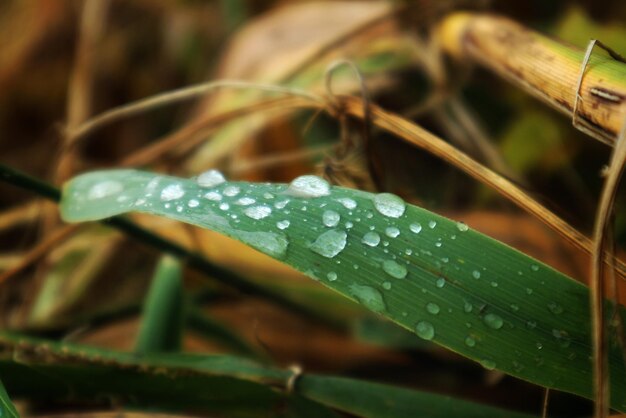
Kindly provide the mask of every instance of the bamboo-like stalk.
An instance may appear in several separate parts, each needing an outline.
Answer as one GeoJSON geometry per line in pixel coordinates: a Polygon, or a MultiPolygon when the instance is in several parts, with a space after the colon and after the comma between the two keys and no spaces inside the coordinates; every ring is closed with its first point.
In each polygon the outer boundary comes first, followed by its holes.
{"type": "Polygon", "coordinates": [[[501,16],[474,13],[457,13],[445,18],[437,29],[445,50],[458,59],[475,62],[495,72],[571,117],[576,106],[576,119],[583,130],[603,142],[612,146],[626,116],[626,64],[615,54],[608,54],[599,50],[591,56],[580,85],[581,65],[585,56],[584,51],[535,32],[501,16]],[[575,100],[578,91],[579,97],[577,105],[575,100]]]}

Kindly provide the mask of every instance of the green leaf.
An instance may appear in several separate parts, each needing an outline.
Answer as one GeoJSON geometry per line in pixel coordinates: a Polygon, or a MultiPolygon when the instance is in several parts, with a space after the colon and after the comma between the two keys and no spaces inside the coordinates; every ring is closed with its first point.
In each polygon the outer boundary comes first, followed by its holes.
{"type": "Polygon", "coordinates": [[[259,417],[264,412],[270,416],[279,416],[304,418],[336,417],[329,407],[362,417],[395,417],[400,418],[417,416],[442,417],[528,417],[526,415],[432,394],[380,384],[328,376],[302,374],[297,378],[290,394],[286,389],[293,372],[264,366],[242,358],[219,355],[202,356],[190,354],[162,353],[141,356],[79,345],[28,338],[8,333],[0,333],[0,373],[9,376],[7,384],[16,395],[39,401],[53,400],[59,401],[70,397],[74,400],[111,399],[124,402],[128,405],[155,410],[218,412],[230,417],[259,417]],[[270,390],[269,385],[283,390],[270,390]],[[27,357],[29,362],[18,361],[27,357]]]}
{"type": "MultiPolygon", "coordinates": [[[[61,207],[63,219],[74,222],[99,219],[135,210],[159,215],[215,230],[245,243],[304,272],[313,278],[429,340],[477,361],[489,369],[497,369],[539,385],[591,397],[592,389],[588,288],[549,267],[507,246],[455,222],[404,202],[390,194],[374,194],[337,187],[325,190],[322,183],[315,184],[318,197],[294,197],[308,194],[290,192],[287,185],[226,182],[211,188],[202,187],[195,181],[130,170],[113,170],[79,176],[65,186],[61,207]]],[[[619,349],[614,345],[610,354],[612,408],[626,411],[626,378],[619,349]]]]}
{"type": "Polygon", "coordinates": [[[5,389],[5,388],[0,380],[0,417],[5,418],[3,417],[14,418],[19,418],[19,415],[15,407],[11,401],[8,394],[5,389]]]}
{"type": "Polygon", "coordinates": [[[148,294],[145,303],[144,310],[135,348],[136,352],[143,353],[179,351],[182,343],[183,321],[183,292],[181,278],[181,267],[179,261],[170,256],[164,256],[159,262],[148,294]]]}
{"type": "Polygon", "coordinates": [[[451,397],[420,392],[388,385],[345,378],[305,375],[298,383],[298,392],[309,398],[342,411],[362,417],[371,418],[389,418],[420,417],[439,418],[462,417],[487,418],[492,417],[529,418],[531,415],[504,410],[457,399],[451,397]]]}

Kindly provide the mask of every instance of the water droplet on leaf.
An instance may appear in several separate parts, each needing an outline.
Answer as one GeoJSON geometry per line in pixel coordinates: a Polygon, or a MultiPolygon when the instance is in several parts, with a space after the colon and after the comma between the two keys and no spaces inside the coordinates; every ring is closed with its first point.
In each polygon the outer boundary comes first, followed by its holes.
{"type": "Polygon", "coordinates": [[[371,310],[378,313],[382,313],[386,310],[386,306],[382,295],[379,291],[372,287],[363,285],[353,284],[349,287],[350,294],[362,304],[371,310]]]}
{"type": "Polygon", "coordinates": [[[325,232],[316,238],[317,239],[308,247],[313,251],[327,258],[333,258],[345,248],[347,240],[347,234],[345,231],[333,229],[325,232]]]}
{"type": "Polygon", "coordinates": [[[244,210],[244,214],[249,217],[253,219],[258,220],[265,218],[271,215],[272,209],[268,206],[263,205],[261,206],[248,207],[244,210]]]}
{"type": "Polygon", "coordinates": [[[202,173],[197,177],[196,181],[199,186],[204,187],[213,187],[225,182],[226,181],[222,173],[217,170],[212,169],[202,173]]]}
{"type": "Polygon", "coordinates": [[[379,244],[381,239],[378,233],[374,232],[367,232],[363,237],[361,242],[371,247],[375,247],[379,244]]]}
{"type": "Polygon", "coordinates": [[[185,192],[180,184],[172,184],[165,187],[162,191],[160,197],[162,201],[169,201],[173,200],[178,199],[184,196],[185,192]]]}
{"type": "Polygon", "coordinates": [[[323,224],[327,227],[333,227],[337,226],[339,222],[341,217],[340,217],[339,213],[336,212],[331,210],[326,210],[323,214],[323,224]]]}
{"type": "Polygon", "coordinates": [[[433,326],[429,322],[425,321],[421,321],[416,324],[416,334],[421,338],[425,340],[431,340],[434,338],[435,334],[435,330],[433,326]]]}
{"type": "Polygon", "coordinates": [[[317,176],[311,175],[305,175],[297,178],[292,181],[286,191],[286,194],[297,197],[306,198],[326,196],[330,194],[330,186],[327,181],[317,176]]]}
{"type": "Polygon", "coordinates": [[[489,327],[496,330],[502,328],[504,322],[500,316],[496,314],[491,313],[487,313],[483,318],[484,323],[489,327]]]}
{"type": "Polygon", "coordinates": [[[393,277],[400,279],[407,277],[407,268],[393,260],[385,260],[382,265],[383,270],[388,274],[393,277]]]}
{"type": "Polygon", "coordinates": [[[381,193],[376,195],[373,199],[374,206],[378,212],[385,216],[394,218],[398,218],[403,215],[406,208],[406,204],[400,197],[393,194],[387,193],[381,193]]]}

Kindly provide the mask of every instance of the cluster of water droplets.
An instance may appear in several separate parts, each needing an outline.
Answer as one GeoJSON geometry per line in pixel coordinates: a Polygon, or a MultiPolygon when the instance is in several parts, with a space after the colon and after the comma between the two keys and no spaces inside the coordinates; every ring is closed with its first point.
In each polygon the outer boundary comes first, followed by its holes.
{"type": "MultiPolygon", "coordinates": [[[[381,193],[373,196],[367,205],[349,197],[332,196],[334,192],[329,183],[318,177],[309,175],[296,178],[285,188],[274,193],[248,195],[249,187],[226,183],[226,179],[219,171],[210,170],[199,175],[196,180],[201,192],[186,190],[182,183],[167,178],[155,178],[146,187],[146,197],[155,194],[166,208],[174,207],[178,213],[185,207],[198,216],[212,216],[215,222],[236,229],[236,224],[244,217],[253,222],[261,221],[259,231],[237,231],[236,236],[256,248],[276,257],[285,257],[289,243],[288,233],[295,219],[290,216],[292,211],[298,210],[306,213],[310,205],[316,204],[316,218],[312,215],[302,217],[299,222],[307,223],[315,236],[303,244],[312,253],[311,260],[320,255],[327,262],[315,264],[305,268],[313,277],[324,278],[330,283],[342,281],[340,269],[334,269],[329,263],[347,263],[341,255],[351,244],[366,257],[368,266],[376,265],[381,273],[380,290],[373,286],[355,283],[343,283],[352,297],[374,312],[383,313],[387,311],[384,292],[393,291],[395,280],[410,280],[409,259],[417,257],[432,260],[444,244],[443,235],[429,240],[435,248],[401,248],[398,252],[398,245],[390,246],[391,242],[411,244],[420,237],[437,233],[442,228],[435,219],[409,223],[407,227],[397,221],[406,213],[406,203],[399,197],[389,193],[381,193]]],[[[437,334],[433,319],[453,310],[438,296],[424,303],[423,317],[413,318],[416,335],[426,340],[436,339],[437,334]]],[[[477,317],[489,332],[498,331],[512,326],[501,315],[480,304],[464,300],[459,307],[462,312],[477,317]]],[[[87,194],[87,199],[94,200],[123,196],[124,184],[113,179],[94,184],[87,194]]],[[[469,278],[495,288],[499,285],[483,268],[469,268],[469,278]]],[[[552,336],[560,347],[568,347],[571,339],[566,330],[552,329],[552,336]]],[[[445,239],[455,240],[458,234],[466,233],[470,229],[465,223],[457,222],[452,233],[447,226],[445,239]]],[[[473,348],[481,343],[481,334],[473,331],[462,338],[466,347],[473,348]]],[[[448,283],[445,274],[433,278],[434,290],[423,289],[423,293],[436,292],[448,283]]],[[[554,315],[561,315],[565,310],[558,302],[549,302],[545,308],[554,315]]],[[[453,265],[445,255],[437,260],[435,265],[441,272],[443,267],[453,265]]],[[[484,359],[481,363],[487,368],[497,367],[491,359],[484,359]]],[[[531,264],[527,274],[539,272],[539,265],[531,264]]],[[[519,306],[511,302],[509,306],[512,313],[519,312],[519,306]]],[[[525,326],[532,330],[538,325],[529,319],[525,326]]],[[[536,350],[542,350],[546,343],[535,342],[536,350]]],[[[362,266],[352,261],[347,264],[356,270],[362,266]]],[[[533,295],[533,288],[522,288],[526,295],[533,295]]],[[[134,203],[139,206],[148,204],[143,198],[134,203]]],[[[468,321],[467,327],[472,328],[473,323],[468,321]]],[[[465,260],[452,260],[461,263],[465,260]]]]}

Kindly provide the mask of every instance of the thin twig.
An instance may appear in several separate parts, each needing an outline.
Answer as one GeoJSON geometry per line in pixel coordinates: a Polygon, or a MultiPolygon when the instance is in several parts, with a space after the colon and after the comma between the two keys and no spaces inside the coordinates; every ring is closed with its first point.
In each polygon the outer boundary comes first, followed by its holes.
{"type": "Polygon", "coordinates": [[[71,236],[79,227],[79,224],[61,226],[47,235],[25,255],[19,260],[19,262],[0,274],[0,284],[1,286],[4,282],[20,273],[43,257],[48,254],[48,252],[60,242],[71,236]]]}
{"type": "Polygon", "coordinates": [[[179,89],[162,93],[121,106],[105,112],[89,120],[81,125],[75,130],[67,133],[71,138],[71,144],[76,142],[93,131],[113,122],[117,121],[151,110],[201,96],[211,91],[222,88],[243,89],[254,89],[273,93],[277,93],[306,98],[310,100],[322,103],[323,98],[300,89],[236,80],[218,80],[179,89]]]}

